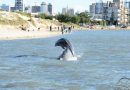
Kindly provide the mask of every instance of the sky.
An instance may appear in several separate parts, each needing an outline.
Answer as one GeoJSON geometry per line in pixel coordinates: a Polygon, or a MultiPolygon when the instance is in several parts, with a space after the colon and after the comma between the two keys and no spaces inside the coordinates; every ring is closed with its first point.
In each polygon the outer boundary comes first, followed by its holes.
{"type": "MultiPolygon", "coordinates": [[[[98,2],[102,0],[24,0],[26,4],[24,5],[32,5],[30,6],[35,5],[39,5],[42,3],[40,2],[52,3],[53,7],[53,12],[56,13],[57,13],[62,11],[62,7],[63,8],[68,6],[70,8],[74,8],[75,11],[82,11],[89,10],[89,5],[91,5],[91,3],[98,2]]],[[[11,6],[15,6],[14,5],[15,0],[0,0],[0,4],[7,4],[11,6]]],[[[107,0],[103,0],[101,1],[106,2],[107,0]]],[[[110,1],[112,0],[109,0],[110,1]]]]}

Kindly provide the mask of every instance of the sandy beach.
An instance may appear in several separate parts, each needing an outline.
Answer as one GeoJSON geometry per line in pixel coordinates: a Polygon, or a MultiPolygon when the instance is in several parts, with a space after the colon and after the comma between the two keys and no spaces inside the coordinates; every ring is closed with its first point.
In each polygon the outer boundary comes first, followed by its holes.
{"type": "Polygon", "coordinates": [[[37,38],[45,38],[54,36],[61,35],[61,32],[56,29],[52,29],[54,30],[51,32],[49,30],[49,26],[52,26],[54,28],[60,25],[60,23],[58,21],[48,20],[41,19],[33,17],[31,17],[31,18],[26,15],[25,15],[18,13],[11,12],[1,11],[0,14],[0,40],[4,40],[19,39],[37,38]],[[26,30],[22,30],[23,27],[26,30]],[[40,28],[39,30],[37,29],[40,28]]]}
{"type": "MultiPolygon", "coordinates": [[[[8,27],[4,28],[0,27],[0,40],[5,40],[20,39],[25,39],[40,38],[46,38],[56,36],[61,35],[61,32],[56,29],[52,29],[54,30],[50,32],[49,29],[47,29],[43,28],[39,30],[37,29],[32,29],[28,31],[29,30],[24,31],[18,28],[18,29],[12,27],[8,27]]],[[[84,28],[80,30],[102,30],[100,28],[96,29],[90,29],[84,28]]],[[[108,29],[104,28],[103,30],[124,30],[122,29],[114,29],[116,28],[112,29],[108,29]]],[[[128,29],[123,29],[126,30],[130,30],[128,29]]],[[[78,28],[77,30],[79,30],[78,28]]]]}
{"type": "Polygon", "coordinates": [[[55,36],[61,35],[61,32],[56,31],[58,30],[54,30],[51,32],[47,29],[34,30],[26,31],[24,31],[19,29],[9,28],[11,27],[7,28],[0,28],[0,40],[5,40],[20,39],[24,39],[39,38],[45,38],[55,36]]]}

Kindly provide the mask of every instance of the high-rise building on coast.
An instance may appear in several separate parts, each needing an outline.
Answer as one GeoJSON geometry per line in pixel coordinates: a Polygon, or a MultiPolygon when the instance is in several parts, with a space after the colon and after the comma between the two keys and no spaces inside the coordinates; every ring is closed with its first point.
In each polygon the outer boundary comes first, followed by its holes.
{"type": "Polygon", "coordinates": [[[97,3],[92,3],[94,4],[90,5],[90,15],[93,17],[92,20],[100,20],[98,19],[102,20],[106,20],[107,24],[110,25],[114,25],[112,24],[117,25],[124,24],[128,24],[128,18],[129,12],[127,11],[129,11],[127,7],[126,9],[125,2],[126,4],[125,0],[113,0],[113,2],[109,1],[106,2],[108,3],[99,3],[101,2],[97,3]],[[97,18],[94,18],[95,17],[97,18]]]}
{"type": "Polygon", "coordinates": [[[47,4],[46,2],[42,2],[41,4],[32,6],[31,5],[25,6],[25,4],[24,0],[14,0],[15,2],[14,1],[14,6],[9,7],[8,5],[4,4],[1,6],[0,7],[1,10],[15,12],[16,11],[20,11],[28,13],[39,14],[39,13],[48,15],[52,15],[53,14],[52,10],[53,10],[52,4],[51,3],[47,4]]]}
{"type": "Polygon", "coordinates": [[[74,11],[74,9],[70,8],[66,7],[68,8],[62,8],[62,14],[72,16],[75,14],[74,11]]]}
{"type": "Polygon", "coordinates": [[[10,11],[13,12],[15,11],[15,7],[10,7],[10,11]]]}
{"type": "Polygon", "coordinates": [[[114,4],[116,2],[120,2],[120,0],[113,0],[114,4]]]}
{"type": "Polygon", "coordinates": [[[43,3],[42,1],[40,10],[42,14],[48,14],[48,7],[46,3],[44,1],[43,3]]]}
{"type": "Polygon", "coordinates": [[[91,15],[93,19],[97,19],[100,20],[104,18],[104,12],[106,8],[104,10],[104,8],[106,5],[106,3],[98,2],[96,3],[92,3],[92,5],[90,5],[90,15],[91,15]]]}
{"type": "Polygon", "coordinates": [[[62,14],[65,14],[63,15],[67,14],[67,8],[62,8],[62,14]]]}
{"type": "Polygon", "coordinates": [[[96,10],[94,9],[96,9],[95,6],[96,6],[94,2],[92,5],[90,5],[89,9],[90,7],[90,15],[93,16],[94,16],[96,10]]]}
{"type": "Polygon", "coordinates": [[[15,10],[20,11],[24,11],[24,1],[22,0],[15,0],[15,10]]]}
{"type": "Polygon", "coordinates": [[[32,6],[32,13],[40,13],[40,6],[32,6]]]}
{"type": "Polygon", "coordinates": [[[69,11],[67,12],[69,16],[74,16],[74,9],[71,8],[67,10],[69,11]]]}
{"type": "Polygon", "coordinates": [[[51,16],[52,14],[52,4],[50,2],[48,5],[48,11],[51,16]]]}
{"type": "MultiPolygon", "coordinates": [[[[114,3],[117,3],[118,7],[118,20],[119,24],[128,24],[128,20],[129,16],[128,18],[129,11],[127,7],[126,9],[125,3],[126,4],[125,0],[116,0],[118,1],[114,3]]],[[[115,0],[112,1],[114,2],[115,0]]]]}

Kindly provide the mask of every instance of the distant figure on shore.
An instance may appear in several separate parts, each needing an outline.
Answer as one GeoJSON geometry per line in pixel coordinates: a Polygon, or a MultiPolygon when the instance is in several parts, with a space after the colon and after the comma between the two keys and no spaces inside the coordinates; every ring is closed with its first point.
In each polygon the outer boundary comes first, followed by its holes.
{"type": "Polygon", "coordinates": [[[40,31],[40,27],[39,26],[38,31],[40,31]]]}
{"type": "Polygon", "coordinates": [[[68,28],[64,27],[66,28],[64,29],[66,33],[68,32],[68,28]]]}
{"type": "Polygon", "coordinates": [[[52,31],[52,26],[50,26],[50,31],[52,31]]]}
{"type": "Polygon", "coordinates": [[[59,30],[59,25],[58,27],[58,32],[59,30]]]}
{"type": "Polygon", "coordinates": [[[22,24],[21,29],[21,30],[26,31],[26,29],[22,24]]]}
{"type": "Polygon", "coordinates": [[[64,33],[64,29],[65,28],[61,27],[61,32],[63,36],[64,33]]]}
{"type": "Polygon", "coordinates": [[[66,28],[64,24],[63,27],[64,31],[66,28]]]}
{"type": "Polygon", "coordinates": [[[68,27],[68,31],[70,34],[71,30],[71,27],[68,27]]]}
{"type": "Polygon", "coordinates": [[[72,26],[74,30],[75,27],[76,26],[72,26]]]}

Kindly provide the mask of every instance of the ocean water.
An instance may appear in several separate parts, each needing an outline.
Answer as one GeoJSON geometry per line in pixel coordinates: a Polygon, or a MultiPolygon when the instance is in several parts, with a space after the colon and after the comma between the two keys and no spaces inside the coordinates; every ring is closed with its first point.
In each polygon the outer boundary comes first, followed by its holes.
{"type": "Polygon", "coordinates": [[[122,77],[126,77],[130,78],[130,31],[127,31],[121,30],[119,31],[76,31],[72,33],[67,35],[49,38],[42,39],[10,40],[0,41],[0,90],[115,90],[115,88],[118,82],[122,77]],[[60,47],[56,47],[54,46],[56,41],[62,37],[66,38],[72,43],[75,50],[75,53],[81,57],[76,61],[60,61],[56,59],[62,52],[63,51],[60,47]]]}

